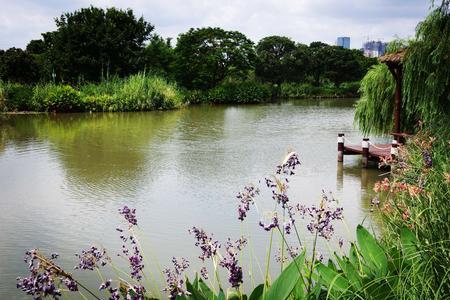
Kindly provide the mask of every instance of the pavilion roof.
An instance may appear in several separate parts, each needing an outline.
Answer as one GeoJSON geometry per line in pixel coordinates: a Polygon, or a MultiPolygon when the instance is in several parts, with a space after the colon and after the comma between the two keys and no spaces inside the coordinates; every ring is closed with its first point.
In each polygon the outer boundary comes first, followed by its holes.
{"type": "Polygon", "coordinates": [[[389,53],[379,57],[379,61],[388,65],[394,66],[398,66],[402,64],[403,60],[407,50],[407,48],[403,48],[393,53],[389,53]]]}

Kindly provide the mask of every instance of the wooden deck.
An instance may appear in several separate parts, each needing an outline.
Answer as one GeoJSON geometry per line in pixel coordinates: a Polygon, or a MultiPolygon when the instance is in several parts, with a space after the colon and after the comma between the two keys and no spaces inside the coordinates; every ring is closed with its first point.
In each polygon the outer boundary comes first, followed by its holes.
{"type": "MultiPolygon", "coordinates": [[[[391,152],[391,144],[376,144],[374,145],[369,145],[369,159],[372,160],[378,161],[382,158],[390,156],[391,152]]],[[[344,145],[344,155],[361,155],[363,151],[362,150],[362,146],[360,145],[344,145]]]]}

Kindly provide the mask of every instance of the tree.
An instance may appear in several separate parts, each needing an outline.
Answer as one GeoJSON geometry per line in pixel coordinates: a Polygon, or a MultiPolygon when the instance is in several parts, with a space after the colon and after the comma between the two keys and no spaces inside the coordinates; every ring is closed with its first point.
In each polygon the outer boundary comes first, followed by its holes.
{"type": "Polygon", "coordinates": [[[248,71],[253,69],[256,56],[254,51],[253,44],[246,36],[239,32],[235,31],[226,31],[220,28],[209,28],[191,29],[186,33],[180,35],[175,49],[176,61],[175,75],[179,82],[184,86],[188,88],[203,89],[208,89],[213,87],[227,77],[246,78],[248,71]]]}
{"type": "Polygon", "coordinates": [[[311,58],[311,68],[315,85],[319,85],[322,80],[328,80],[332,82],[336,85],[339,85],[344,82],[358,81],[362,78],[369,68],[372,65],[376,63],[376,59],[364,57],[361,51],[348,49],[338,46],[332,46],[319,42],[314,42],[310,44],[311,58]]]}
{"type": "Polygon", "coordinates": [[[144,48],[144,42],[148,40],[154,28],[141,17],[137,19],[131,9],[121,10],[114,8],[105,9],[92,7],[78,10],[72,13],[65,13],[55,20],[58,30],[43,34],[44,42],[49,48],[46,54],[59,79],[70,81],[75,81],[80,79],[91,80],[100,80],[104,75],[115,74],[122,76],[130,74],[138,69],[138,59],[144,48]]]}
{"type": "Polygon", "coordinates": [[[31,55],[19,48],[11,48],[7,50],[0,52],[0,79],[6,81],[18,82],[23,83],[31,83],[35,82],[39,80],[39,69],[37,63],[31,55]]]}
{"type": "Polygon", "coordinates": [[[171,77],[172,73],[173,66],[175,58],[174,50],[171,45],[171,39],[164,39],[158,35],[153,35],[151,38],[149,43],[144,50],[141,60],[141,65],[143,65],[145,70],[154,73],[162,75],[166,77],[171,77]]]}
{"type": "Polygon", "coordinates": [[[281,36],[269,36],[260,40],[256,47],[256,53],[258,58],[255,70],[256,75],[265,81],[280,84],[294,77],[295,71],[295,54],[297,49],[294,41],[287,37],[281,36]]]}

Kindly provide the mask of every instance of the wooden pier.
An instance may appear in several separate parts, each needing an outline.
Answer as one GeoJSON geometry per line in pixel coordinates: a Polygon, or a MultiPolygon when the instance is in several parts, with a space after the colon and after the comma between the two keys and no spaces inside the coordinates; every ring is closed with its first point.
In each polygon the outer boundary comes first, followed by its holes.
{"type": "Polygon", "coordinates": [[[363,139],[360,145],[345,145],[345,137],[343,133],[340,133],[337,140],[338,144],[338,161],[343,163],[344,155],[362,155],[362,166],[366,168],[369,166],[369,162],[371,161],[379,163],[382,160],[391,157],[398,155],[397,149],[398,145],[397,140],[394,139],[391,144],[372,144],[368,138],[363,139]]]}

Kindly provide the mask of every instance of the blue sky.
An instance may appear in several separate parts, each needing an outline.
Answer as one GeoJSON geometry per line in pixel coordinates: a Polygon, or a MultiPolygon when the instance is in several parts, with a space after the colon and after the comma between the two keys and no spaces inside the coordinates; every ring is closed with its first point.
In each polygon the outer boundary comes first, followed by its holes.
{"type": "Polygon", "coordinates": [[[112,0],[71,0],[0,0],[0,49],[12,47],[25,47],[29,40],[40,38],[40,33],[55,29],[54,18],[65,12],[92,5],[106,7],[132,8],[137,16],[142,16],[154,25],[157,33],[165,37],[175,38],[192,27],[217,26],[230,30],[239,30],[256,42],[262,37],[270,35],[283,35],[307,44],[313,41],[323,41],[334,45],[337,36],[351,36],[351,48],[359,48],[368,38],[389,41],[396,36],[406,38],[414,35],[415,25],[427,15],[431,1],[423,0],[279,0],[131,0],[126,1],[112,0]]]}

